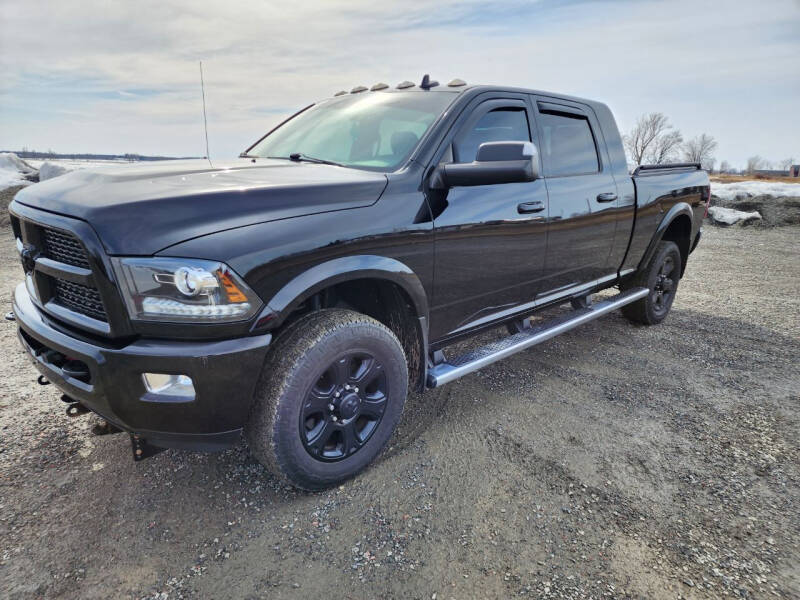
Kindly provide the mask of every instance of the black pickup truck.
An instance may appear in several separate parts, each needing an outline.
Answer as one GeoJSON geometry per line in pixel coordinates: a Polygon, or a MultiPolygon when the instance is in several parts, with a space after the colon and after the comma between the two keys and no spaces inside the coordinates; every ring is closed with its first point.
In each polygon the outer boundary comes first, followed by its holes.
{"type": "Polygon", "coordinates": [[[128,431],[138,461],[166,447],[215,451],[236,443],[243,430],[253,455],[278,475],[303,489],[323,489],[359,472],[380,452],[397,424],[409,389],[434,388],[618,308],[635,323],[655,324],[667,317],[690,253],[698,243],[710,195],[708,176],[697,164],[641,166],[630,176],[620,135],[610,110],[603,103],[527,89],[465,85],[460,79],[440,86],[426,76],[420,85],[358,87],[304,108],[231,162],[179,161],[78,171],[20,190],[9,209],[25,276],[12,297],[20,341],[41,373],[39,383],[57,385],[72,415],[92,411],[106,420],[106,431],[128,431]],[[447,356],[447,345],[498,325],[508,328],[507,337],[462,356],[447,356]],[[548,321],[531,323],[531,314],[564,303],[573,307],[548,321]],[[592,303],[592,293],[614,286],[620,293],[592,303]]]}

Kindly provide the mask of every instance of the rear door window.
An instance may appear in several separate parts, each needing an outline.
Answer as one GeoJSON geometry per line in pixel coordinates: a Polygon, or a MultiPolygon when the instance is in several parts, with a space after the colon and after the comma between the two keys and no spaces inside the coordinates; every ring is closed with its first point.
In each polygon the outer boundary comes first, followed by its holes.
{"type": "Polygon", "coordinates": [[[553,177],[597,173],[600,167],[595,140],[588,119],[584,116],[579,115],[546,111],[541,111],[539,117],[539,123],[541,130],[541,151],[547,176],[553,177]]]}

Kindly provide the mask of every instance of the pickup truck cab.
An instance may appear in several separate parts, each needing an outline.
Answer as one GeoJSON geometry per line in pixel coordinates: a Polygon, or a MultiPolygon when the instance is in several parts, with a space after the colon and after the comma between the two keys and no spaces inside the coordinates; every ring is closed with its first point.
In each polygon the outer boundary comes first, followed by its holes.
{"type": "Polygon", "coordinates": [[[279,476],[304,489],[323,489],[359,472],[381,451],[399,420],[408,390],[436,387],[616,309],[637,323],[656,324],[667,316],[690,253],[698,243],[710,196],[708,175],[695,164],[644,166],[629,174],[620,136],[610,109],[600,102],[526,89],[465,85],[460,79],[440,86],[426,76],[420,85],[358,87],[302,109],[232,161],[173,161],[74,172],[21,190],[9,208],[25,274],[12,299],[21,342],[41,374],[40,383],[51,382],[63,391],[69,415],[93,411],[107,421],[106,431],[128,431],[137,461],[167,447],[217,451],[237,442],[243,430],[253,455],[279,476]],[[446,356],[450,343],[500,325],[508,329],[508,337],[462,356],[446,356]],[[563,303],[573,309],[550,321],[531,325],[530,315],[563,303]],[[619,294],[593,304],[592,293],[618,286],[619,294]]]}

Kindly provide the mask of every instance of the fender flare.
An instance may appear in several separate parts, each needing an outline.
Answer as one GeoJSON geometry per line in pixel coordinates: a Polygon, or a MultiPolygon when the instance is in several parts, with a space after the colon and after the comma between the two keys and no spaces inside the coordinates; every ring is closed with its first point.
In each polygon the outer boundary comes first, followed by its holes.
{"type": "MultiPolygon", "coordinates": [[[[691,225],[693,218],[693,212],[691,206],[685,202],[678,202],[670,208],[670,209],[663,217],[652,237],[651,241],[646,250],[642,259],[637,267],[637,272],[647,265],[655,252],[658,245],[662,239],[664,234],[671,224],[680,216],[685,215],[688,217],[691,225]]],[[[685,264],[683,264],[681,270],[681,276],[685,268],[685,264]]]]}
{"type": "Polygon", "coordinates": [[[396,284],[407,293],[412,302],[417,317],[427,322],[429,307],[426,293],[419,278],[407,265],[393,258],[375,255],[353,255],[334,259],[315,265],[292,279],[268,300],[256,324],[268,315],[273,324],[279,325],[301,303],[316,293],[330,286],[347,281],[370,278],[387,280],[396,284]]]}

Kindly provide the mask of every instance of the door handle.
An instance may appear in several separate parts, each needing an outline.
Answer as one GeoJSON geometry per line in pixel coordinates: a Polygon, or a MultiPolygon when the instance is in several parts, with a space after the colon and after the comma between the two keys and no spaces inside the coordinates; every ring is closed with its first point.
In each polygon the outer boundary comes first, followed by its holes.
{"type": "Polygon", "coordinates": [[[517,209],[519,214],[535,213],[540,212],[544,210],[544,204],[540,201],[536,201],[532,202],[519,203],[517,209]]]}
{"type": "Polygon", "coordinates": [[[618,197],[616,193],[611,192],[607,193],[603,193],[599,194],[596,198],[597,201],[603,203],[611,202],[616,201],[618,197]]]}

